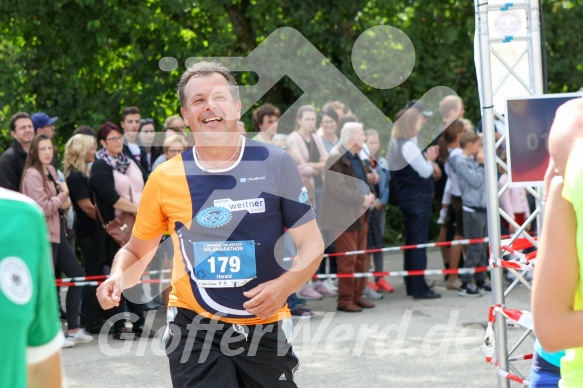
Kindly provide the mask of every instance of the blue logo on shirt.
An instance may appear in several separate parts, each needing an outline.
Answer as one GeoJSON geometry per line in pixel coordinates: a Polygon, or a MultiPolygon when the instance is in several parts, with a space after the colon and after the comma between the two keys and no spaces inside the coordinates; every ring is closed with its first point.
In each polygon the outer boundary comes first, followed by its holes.
{"type": "Polygon", "coordinates": [[[198,224],[204,227],[209,228],[215,228],[223,226],[227,224],[231,220],[232,216],[231,212],[227,208],[213,206],[205,209],[199,212],[196,217],[198,224]]]}
{"type": "Polygon", "coordinates": [[[299,202],[303,203],[307,201],[308,201],[309,198],[307,190],[304,186],[299,196],[299,202]]]}
{"type": "Polygon", "coordinates": [[[244,183],[248,180],[245,178],[240,178],[240,182],[243,183],[244,183]]]}

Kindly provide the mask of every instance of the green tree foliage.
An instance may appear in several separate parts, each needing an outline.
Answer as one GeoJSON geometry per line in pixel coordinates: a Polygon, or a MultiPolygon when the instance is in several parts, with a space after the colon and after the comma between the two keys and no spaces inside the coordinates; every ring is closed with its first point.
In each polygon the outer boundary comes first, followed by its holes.
{"type": "MultiPolygon", "coordinates": [[[[249,0],[204,0],[198,3],[179,0],[58,0],[47,2],[20,0],[16,2],[0,1],[0,124],[6,139],[8,117],[18,111],[46,111],[52,115],[59,115],[59,133],[64,139],[75,126],[82,124],[98,125],[107,119],[116,121],[122,106],[139,105],[145,116],[151,116],[160,121],[179,110],[174,90],[185,60],[192,56],[245,56],[276,28],[286,26],[296,28],[377,105],[391,117],[408,100],[419,97],[433,86],[444,85],[456,90],[466,101],[468,116],[475,119],[479,116],[473,55],[474,2],[456,0],[438,1],[385,0],[320,2],[316,4],[301,0],[271,1],[249,0]],[[353,70],[350,55],[354,42],[365,29],[381,24],[395,26],[407,34],[416,48],[416,65],[409,79],[393,90],[374,89],[358,79],[353,70]],[[159,69],[158,62],[164,56],[176,57],[180,63],[178,69],[169,73],[159,69]]],[[[581,59],[580,24],[583,8],[580,1],[544,2],[547,38],[549,85],[553,92],[573,91],[581,85],[582,64],[581,59]]],[[[264,98],[286,109],[302,92],[289,80],[283,80],[264,98]]]]}

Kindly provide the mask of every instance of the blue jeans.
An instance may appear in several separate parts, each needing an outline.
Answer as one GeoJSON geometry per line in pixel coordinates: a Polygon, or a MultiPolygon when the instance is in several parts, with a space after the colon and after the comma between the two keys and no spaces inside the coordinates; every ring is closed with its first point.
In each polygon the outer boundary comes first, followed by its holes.
{"type": "MultiPolygon", "coordinates": [[[[398,204],[403,216],[405,245],[423,244],[428,242],[428,235],[432,211],[432,197],[417,197],[411,198],[399,198],[398,204]]],[[[404,270],[425,270],[427,266],[427,259],[426,248],[421,249],[409,249],[404,251],[404,270]]],[[[406,276],[405,281],[407,295],[414,296],[425,294],[430,291],[424,276],[406,276]]]]}

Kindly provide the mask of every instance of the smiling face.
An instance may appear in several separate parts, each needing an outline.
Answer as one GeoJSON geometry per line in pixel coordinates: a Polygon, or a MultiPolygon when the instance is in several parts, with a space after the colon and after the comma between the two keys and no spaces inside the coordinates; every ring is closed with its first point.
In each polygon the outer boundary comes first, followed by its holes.
{"type": "Polygon", "coordinates": [[[40,140],[38,144],[38,156],[39,160],[43,166],[47,166],[51,163],[53,156],[53,148],[52,141],[48,139],[44,140],[40,140]]]}
{"type": "Polygon", "coordinates": [[[22,145],[30,145],[35,135],[34,131],[34,127],[31,118],[21,118],[16,120],[15,125],[15,130],[11,132],[12,137],[19,143],[22,145]]]}
{"type": "Polygon", "coordinates": [[[327,115],[323,115],[321,121],[321,126],[324,133],[325,134],[331,136],[335,136],[337,133],[337,124],[335,120],[331,117],[327,115]]]}
{"type": "Polygon", "coordinates": [[[199,135],[198,137],[210,141],[215,141],[229,138],[234,133],[238,134],[237,121],[240,117],[241,107],[241,102],[234,99],[227,81],[223,76],[217,73],[206,76],[193,77],[189,80],[186,86],[186,95],[185,106],[181,108],[181,112],[192,132],[199,135]]]}

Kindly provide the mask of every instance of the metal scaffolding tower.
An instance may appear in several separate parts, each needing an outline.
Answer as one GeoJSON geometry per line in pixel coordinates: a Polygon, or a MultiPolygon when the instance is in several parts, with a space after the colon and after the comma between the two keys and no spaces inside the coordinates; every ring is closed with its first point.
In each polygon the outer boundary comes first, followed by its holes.
{"type": "MultiPolygon", "coordinates": [[[[476,31],[475,40],[475,55],[480,94],[484,147],[486,182],[488,194],[488,230],[490,238],[491,259],[501,259],[503,254],[501,244],[500,215],[517,229],[510,240],[510,244],[520,236],[532,239],[525,231],[528,224],[536,221],[540,231],[541,221],[541,190],[533,187],[527,189],[537,200],[537,208],[521,227],[499,208],[499,196],[510,187],[507,183],[499,192],[497,169],[498,164],[506,165],[497,155],[497,150],[506,144],[507,131],[497,141],[495,135],[494,116],[503,117],[505,98],[543,94],[543,59],[541,45],[541,19],[540,0],[527,0],[508,2],[493,0],[475,0],[476,31]]],[[[526,379],[514,365],[514,352],[525,339],[534,336],[531,330],[525,328],[522,337],[514,344],[509,344],[507,337],[507,325],[505,317],[497,310],[494,328],[495,337],[498,383],[499,387],[510,387],[509,373],[518,376],[517,380],[526,379]]],[[[516,285],[522,283],[530,288],[530,284],[524,277],[525,271],[515,271],[516,279],[505,291],[504,286],[503,268],[492,264],[492,304],[504,307],[516,285]]],[[[533,244],[537,246],[536,241],[532,240],[533,244]]]]}

